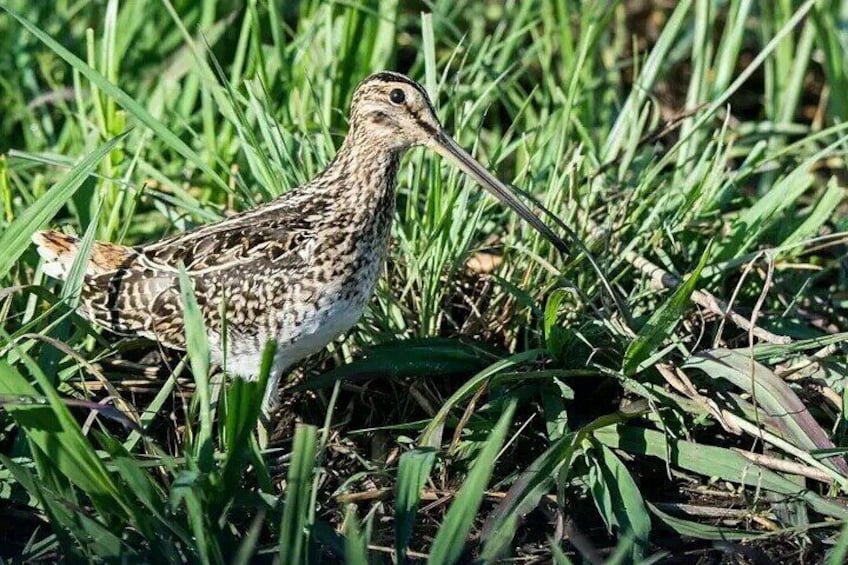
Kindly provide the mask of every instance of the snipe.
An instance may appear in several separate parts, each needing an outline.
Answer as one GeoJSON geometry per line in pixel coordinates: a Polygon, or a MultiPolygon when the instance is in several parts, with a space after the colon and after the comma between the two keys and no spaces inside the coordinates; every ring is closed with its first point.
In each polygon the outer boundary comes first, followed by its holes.
{"type": "MultiPolygon", "coordinates": [[[[366,78],[355,90],[350,111],[350,130],[335,158],[317,178],[269,203],[211,225],[144,246],[132,247],[96,242],[88,262],[80,308],[82,316],[118,334],[142,335],[175,349],[186,349],[179,284],[179,265],[184,264],[205,318],[213,360],[231,374],[253,380],[257,375],[263,348],[268,340],[276,340],[278,347],[264,407],[269,409],[281,374],[288,366],[317,351],[357,323],[373,291],[387,251],[395,200],[396,175],[401,154],[410,147],[424,145],[450,160],[513,209],[563,252],[566,244],[527,207],[445,133],[422,86],[399,73],[381,72],[366,78]],[[226,357],[223,352],[222,313],[226,320],[226,357]]],[[[79,248],[79,239],[54,231],[42,231],[33,236],[48,276],[64,279],[79,248]]]]}

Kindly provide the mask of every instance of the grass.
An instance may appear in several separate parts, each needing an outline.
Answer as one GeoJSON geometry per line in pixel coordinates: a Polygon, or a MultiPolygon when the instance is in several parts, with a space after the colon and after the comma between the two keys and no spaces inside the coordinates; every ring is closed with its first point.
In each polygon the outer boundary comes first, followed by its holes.
{"type": "Polygon", "coordinates": [[[693,0],[674,3],[472,2],[437,0],[414,7],[396,0],[269,2],[31,2],[0,0],[0,202],[0,509],[2,558],[18,561],[285,562],[548,562],[803,561],[841,563],[848,552],[846,366],[846,112],[845,7],[838,1],[693,0]],[[417,149],[402,161],[391,255],[376,295],[357,329],[300,366],[289,379],[273,442],[264,450],[254,435],[263,384],[225,381],[210,365],[200,317],[188,315],[188,359],[147,342],[101,334],[72,311],[81,271],[65,288],[44,277],[28,236],[46,224],[99,239],[139,245],[274,198],[317,174],[344,138],[350,93],[365,75],[385,68],[403,71],[426,84],[446,128],[498,174],[552,212],[575,251],[565,258],[453,168],[417,149]]]}

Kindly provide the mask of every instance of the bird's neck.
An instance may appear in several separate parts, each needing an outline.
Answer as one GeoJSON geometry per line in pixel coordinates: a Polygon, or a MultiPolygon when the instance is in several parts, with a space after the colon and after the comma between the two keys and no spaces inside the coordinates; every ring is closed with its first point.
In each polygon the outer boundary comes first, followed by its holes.
{"type": "Polygon", "coordinates": [[[311,182],[302,193],[305,207],[310,211],[319,210],[316,231],[322,234],[320,244],[346,260],[340,262],[339,269],[362,269],[364,265],[369,265],[369,284],[373,284],[387,250],[394,211],[396,178],[400,154],[377,144],[369,144],[367,139],[357,139],[352,132],[346,139],[336,156],[324,172],[311,182]]]}
{"type": "Polygon", "coordinates": [[[396,181],[400,155],[398,151],[392,150],[377,142],[362,138],[353,130],[346,138],[333,161],[323,173],[316,188],[325,198],[332,199],[331,207],[338,213],[350,218],[352,222],[369,222],[377,220],[381,223],[390,222],[394,209],[396,181]]]}

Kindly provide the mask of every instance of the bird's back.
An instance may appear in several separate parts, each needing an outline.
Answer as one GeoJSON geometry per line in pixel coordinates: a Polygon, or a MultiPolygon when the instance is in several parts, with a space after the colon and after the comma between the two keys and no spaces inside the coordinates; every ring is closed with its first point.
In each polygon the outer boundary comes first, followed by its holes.
{"type": "MultiPolygon", "coordinates": [[[[158,341],[169,347],[183,349],[185,345],[182,302],[180,296],[180,268],[185,269],[209,328],[219,327],[224,315],[234,332],[248,333],[260,323],[261,310],[273,307],[274,295],[279,296],[279,283],[296,276],[303,261],[302,251],[312,233],[311,226],[274,208],[286,204],[282,200],[213,224],[148,245],[134,248],[102,242],[94,243],[86,268],[82,291],[80,313],[93,322],[119,334],[141,335],[158,341]]],[[[43,231],[34,234],[33,240],[44,260],[44,273],[64,281],[80,249],[80,239],[55,231],[43,231]]]]}

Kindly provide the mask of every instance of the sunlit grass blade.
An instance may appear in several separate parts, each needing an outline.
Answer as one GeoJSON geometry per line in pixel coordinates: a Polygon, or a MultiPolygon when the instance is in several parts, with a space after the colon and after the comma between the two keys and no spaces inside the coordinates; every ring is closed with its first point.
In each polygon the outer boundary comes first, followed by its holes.
{"type": "MultiPolygon", "coordinates": [[[[686,16],[691,8],[691,0],[678,3],[663,29],[662,33],[644,65],[638,80],[639,88],[634,90],[629,96],[606,140],[602,153],[603,160],[607,161],[616,156],[626,142],[626,136],[633,134],[627,129],[633,126],[634,116],[638,114],[648,94],[649,90],[654,84],[662,68],[662,63],[674,45],[674,41],[686,22],[686,16]]],[[[637,139],[642,133],[637,132],[637,139]]]]}
{"type": "MultiPolygon", "coordinates": [[[[131,503],[124,495],[93,447],[83,435],[79,426],[52,385],[39,369],[30,363],[33,373],[48,404],[20,405],[9,405],[5,407],[35,446],[46,454],[50,454],[52,463],[73,483],[84,491],[103,509],[110,508],[114,512],[125,512],[132,516],[131,503]]],[[[14,368],[0,360],[0,394],[18,395],[23,398],[36,398],[40,396],[34,387],[14,368]]]]}
{"type": "Polygon", "coordinates": [[[240,378],[233,379],[225,395],[225,407],[222,419],[221,434],[224,439],[226,459],[223,465],[222,481],[225,486],[236,487],[244,468],[245,462],[249,455],[251,434],[255,431],[260,415],[270,373],[272,369],[276,346],[275,342],[268,342],[263,352],[258,379],[252,383],[240,378]]]}
{"type": "Polygon", "coordinates": [[[345,563],[349,565],[369,565],[368,552],[368,545],[367,534],[361,531],[358,522],[354,506],[351,505],[346,512],[344,525],[345,545],[345,563]]]}
{"type": "Polygon", "coordinates": [[[200,156],[160,121],[153,116],[131,96],[111,82],[105,77],[28,20],[4,5],[0,5],[0,9],[4,10],[53,51],[105,93],[116,101],[143,124],[155,132],[160,139],[171,147],[183,157],[205,172],[212,181],[225,190],[229,190],[228,185],[200,156]]]}
{"type": "Polygon", "coordinates": [[[62,547],[68,548],[69,556],[80,558],[79,550],[71,540],[71,536],[77,532],[68,510],[55,502],[49,494],[44,491],[41,482],[37,480],[31,470],[22,465],[3,454],[0,454],[0,462],[11,474],[15,479],[30,495],[43,511],[55,533],[57,539],[62,547]]]}
{"type": "Polygon", "coordinates": [[[124,133],[109,140],[87,155],[68,171],[65,177],[15,219],[0,236],[0,276],[4,276],[30,245],[30,237],[62,208],[97,166],[100,161],[127,135],[124,133]]]}
{"type": "Polygon", "coordinates": [[[209,385],[210,353],[207,332],[202,314],[194,292],[194,286],[183,265],[179,272],[180,294],[183,306],[183,316],[185,325],[186,341],[186,347],[197,389],[195,401],[200,422],[200,427],[198,435],[194,441],[195,456],[200,458],[201,464],[205,470],[210,470],[212,463],[212,410],[209,385]]]}
{"type": "Polygon", "coordinates": [[[296,429],[293,443],[291,464],[287,477],[284,507],[279,540],[280,562],[295,565],[307,562],[308,545],[311,538],[309,518],[310,514],[309,502],[311,498],[314,460],[317,446],[317,430],[314,426],[298,425],[296,429]]]}
{"type": "Polygon", "coordinates": [[[669,299],[654,312],[642,328],[634,341],[630,345],[624,355],[623,372],[628,375],[634,374],[640,366],[655,350],[665,339],[672,335],[676,325],[680,320],[684,312],[689,306],[689,299],[696,288],[701,272],[705,266],[710,255],[708,247],[695,269],[687,278],[674,292],[669,299]]]}
{"type": "Polygon", "coordinates": [[[90,257],[95,241],[102,208],[102,200],[98,200],[95,211],[92,215],[91,222],[81,240],[76,255],[70,268],[62,290],[62,297],[71,308],[75,307],[79,303],[80,293],[90,257]]]}
{"type": "Polygon", "coordinates": [[[465,543],[472,527],[493,470],[493,466],[505,439],[515,411],[516,403],[513,401],[508,404],[477,455],[473,465],[442,523],[431,546],[428,563],[435,565],[450,565],[457,562],[464,550],[465,543]]]}

